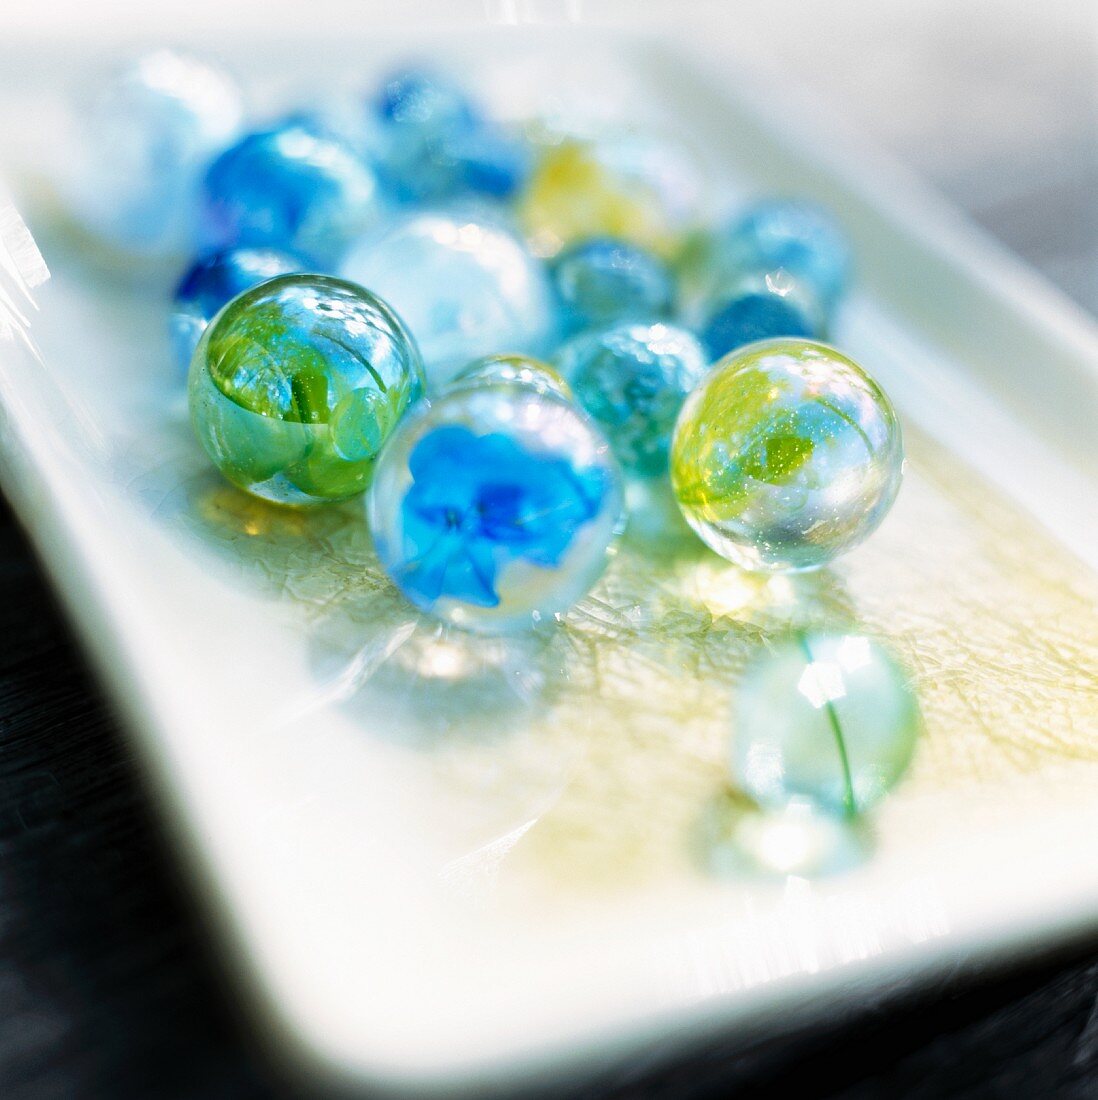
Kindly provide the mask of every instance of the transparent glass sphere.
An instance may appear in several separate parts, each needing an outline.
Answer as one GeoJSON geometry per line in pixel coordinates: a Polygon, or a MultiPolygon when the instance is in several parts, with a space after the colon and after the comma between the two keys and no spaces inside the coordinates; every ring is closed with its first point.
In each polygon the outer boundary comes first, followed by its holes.
{"type": "Polygon", "coordinates": [[[609,548],[622,520],[621,476],[606,440],[573,403],[527,385],[502,382],[451,390],[413,410],[398,427],[380,457],[367,500],[368,517],[381,565],[413,604],[448,623],[477,632],[502,634],[550,622],[586,593],[604,569],[609,548]]]}
{"type": "Polygon", "coordinates": [[[574,337],[560,349],[554,361],[571,386],[579,402],[606,432],[619,460],[626,470],[646,477],[666,474],[672,431],[685,398],[707,373],[709,360],[699,341],[687,330],[663,322],[653,324],[625,323],[574,337]]]}
{"type": "Polygon", "coordinates": [[[498,353],[542,354],[552,336],[554,320],[550,288],[541,264],[531,256],[522,243],[503,226],[450,212],[419,212],[401,218],[380,234],[362,239],[347,255],[340,272],[385,299],[400,315],[416,337],[432,389],[444,384],[471,359],[498,353]]]}
{"type": "Polygon", "coordinates": [[[90,88],[74,119],[74,135],[61,184],[71,215],[83,228],[115,249],[155,257],[184,253],[191,247],[198,224],[201,177],[209,161],[237,137],[244,117],[243,99],[235,82],[223,70],[196,56],[161,48],[144,55],[90,88]]]}
{"type": "Polygon", "coordinates": [[[566,400],[573,400],[574,396],[566,380],[549,364],[528,356],[506,354],[484,357],[472,362],[458,372],[445,387],[447,393],[460,388],[473,389],[500,383],[507,383],[531,388],[541,394],[554,394],[566,400]]]}
{"type": "Polygon", "coordinates": [[[866,538],[882,521],[898,493],[903,467],[903,448],[899,421],[887,396],[862,368],[831,347],[807,340],[781,339],[751,344],[718,362],[686,401],[675,428],[671,453],[672,486],[685,519],[704,541],[719,554],[744,568],[779,571],[816,569],[866,538]]]}
{"type": "Polygon", "coordinates": [[[256,496],[279,503],[309,504],[348,498],[366,489],[380,448],[404,412],[422,393],[422,371],[415,343],[386,304],[354,284],[319,275],[301,274],[274,278],[234,298],[205,330],[191,362],[189,394],[192,425],[203,447],[227,479],[256,496]]]}
{"type": "Polygon", "coordinates": [[[234,297],[268,279],[285,274],[308,271],[308,261],[289,253],[269,248],[237,248],[217,251],[200,258],[188,269],[177,286],[173,296],[173,306],[169,324],[174,353],[181,367],[188,368],[195,349],[205,329],[216,313],[234,297]]]}
{"type": "Polygon", "coordinates": [[[569,334],[594,328],[601,328],[624,320],[645,321],[659,320],[670,314],[675,298],[675,282],[669,267],[658,257],[638,246],[614,238],[600,237],[582,241],[566,249],[556,258],[551,267],[551,276],[561,315],[561,328],[569,334]]]}
{"type": "Polygon", "coordinates": [[[827,211],[810,202],[786,199],[769,199],[754,204],[712,237],[712,259],[718,271],[732,276],[751,271],[771,272],[782,269],[811,288],[825,309],[832,309],[848,287],[852,267],[850,246],[842,229],[827,211]]]}
{"type": "Polygon", "coordinates": [[[780,337],[823,338],[827,330],[827,318],[820,302],[809,287],[783,269],[772,271],[755,271],[736,277],[709,294],[702,308],[702,319],[698,330],[712,362],[741,347],[762,340],[780,337]]]}
{"type": "Polygon", "coordinates": [[[377,222],[381,208],[378,185],[372,168],[337,135],[296,119],[270,129],[251,133],[221,154],[210,166],[204,178],[204,236],[211,247],[270,246],[307,256],[316,264],[327,268],[336,264],[350,242],[377,222]]]}
{"type": "Polygon", "coordinates": [[[912,758],[921,726],[919,707],[905,670],[883,646],[862,635],[838,633],[807,633],[788,636],[750,662],[742,676],[735,703],[731,766],[734,781],[764,808],[777,809],[804,800],[818,810],[838,816],[855,816],[879,802],[904,774],[912,758]]]}

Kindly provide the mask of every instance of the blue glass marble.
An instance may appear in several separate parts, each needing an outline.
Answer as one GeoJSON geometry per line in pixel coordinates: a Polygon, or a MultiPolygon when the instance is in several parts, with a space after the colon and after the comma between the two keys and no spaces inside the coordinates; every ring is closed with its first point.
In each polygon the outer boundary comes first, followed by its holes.
{"type": "Polygon", "coordinates": [[[700,333],[711,360],[715,361],[733,350],[756,341],[778,337],[798,337],[818,339],[826,336],[825,315],[813,292],[782,269],[772,272],[749,273],[734,280],[720,292],[710,296],[704,307],[700,333]]]}
{"type": "Polygon", "coordinates": [[[604,429],[621,464],[629,472],[648,477],[666,474],[672,430],[685,398],[707,373],[709,360],[698,340],[687,330],[663,322],[652,324],[626,323],[574,337],[558,351],[555,362],[583,407],[604,429]]]}
{"type": "Polygon", "coordinates": [[[206,238],[213,247],[270,246],[307,256],[317,265],[327,269],[336,263],[349,243],[377,222],[381,208],[377,183],[373,170],[343,141],[310,125],[294,122],[249,135],[223,153],[208,169],[204,182],[206,238]]]}
{"type": "Polygon", "coordinates": [[[659,320],[670,314],[675,297],[675,283],[669,267],[659,258],[642,248],[620,239],[601,237],[582,241],[561,252],[550,267],[551,276],[559,304],[563,332],[570,333],[605,326],[624,320],[659,320]]]}
{"type": "Polygon", "coordinates": [[[470,126],[479,121],[479,113],[472,102],[458,85],[442,74],[421,69],[410,68],[393,72],[382,81],[373,105],[379,117],[387,124],[413,129],[418,133],[443,133],[453,129],[470,126]]]}
{"type": "Polygon", "coordinates": [[[765,809],[778,810],[802,801],[818,811],[844,817],[859,815],[881,800],[905,773],[912,758],[921,726],[919,708],[906,671],[882,645],[862,635],[842,633],[797,633],[782,639],[752,660],[744,670],[735,702],[731,766],[733,780],[765,809]]]}
{"type": "Polygon", "coordinates": [[[68,148],[65,176],[59,181],[71,215],[84,229],[108,245],[129,253],[158,257],[187,252],[192,247],[199,220],[201,176],[210,160],[238,136],[244,115],[242,97],[235,83],[220,69],[199,58],[163,48],[143,56],[89,90],[74,120],[76,133],[68,148]]]}
{"type": "Polygon", "coordinates": [[[825,310],[833,309],[848,286],[852,266],[850,248],[843,231],[827,212],[815,204],[797,200],[765,200],[754,205],[713,237],[714,262],[722,273],[733,276],[747,272],[771,272],[783,269],[811,289],[825,310]]]}
{"type": "Polygon", "coordinates": [[[308,270],[308,262],[291,254],[268,248],[237,248],[218,251],[200,258],[188,270],[178,284],[173,296],[173,310],[170,320],[170,332],[175,359],[186,370],[203,332],[216,313],[236,295],[275,276],[308,270]]]}
{"type": "Polygon", "coordinates": [[[373,105],[376,127],[373,154],[387,190],[397,201],[413,203],[437,202],[465,196],[505,199],[515,194],[530,173],[532,158],[527,145],[484,116],[458,86],[440,74],[411,69],[393,74],[383,85],[373,105]]]}
{"type": "Polygon", "coordinates": [[[429,211],[405,215],[379,234],[360,240],[346,257],[340,273],[384,298],[400,315],[418,340],[430,385],[437,389],[473,358],[500,353],[542,354],[549,344],[554,328],[552,297],[543,267],[505,226],[457,214],[429,211]]]}
{"type": "Polygon", "coordinates": [[[380,456],[367,499],[368,516],[381,565],[413,604],[452,625],[483,633],[510,632],[550,622],[583,595],[603,571],[609,546],[620,526],[622,503],[621,477],[606,440],[572,403],[526,385],[502,382],[452,390],[413,411],[401,423],[380,456]]]}

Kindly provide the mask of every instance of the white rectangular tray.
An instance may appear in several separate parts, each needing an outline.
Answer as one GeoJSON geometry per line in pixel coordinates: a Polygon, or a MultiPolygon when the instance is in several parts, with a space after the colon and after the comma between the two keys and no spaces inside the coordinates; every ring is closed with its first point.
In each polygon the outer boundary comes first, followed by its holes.
{"type": "Polygon", "coordinates": [[[143,751],[173,827],[267,1022],[304,1064],[347,1079],[405,1086],[514,1084],[735,1024],[910,980],[961,956],[1035,942],[1098,923],[1098,742],[1095,659],[1095,441],[1098,339],[1090,322],[894,168],[879,162],[801,102],[776,102],[772,85],[689,39],[494,28],[443,37],[381,35],[356,28],[344,34],[219,44],[264,102],[278,103],[341,72],[365,83],[393,59],[431,54],[471,75],[517,115],[550,87],[572,103],[605,93],[625,116],[676,133],[736,195],[776,191],[812,195],[834,208],[854,238],[860,284],[835,337],[891,391],[911,432],[914,469],[886,526],[804,598],[838,606],[894,643],[915,671],[929,726],[912,779],[880,810],[874,855],[853,873],[825,879],[729,879],[704,870],[691,829],[721,785],[725,703],[748,626],[774,626],[772,603],[788,596],[699,555],[664,593],[687,626],[670,639],[659,623],[632,641],[620,626],[639,564],[626,553],[558,640],[574,674],[536,702],[546,674],[540,656],[501,648],[475,651],[482,679],[461,672],[471,653],[410,617],[378,578],[355,506],[304,517],[255,506],[219,483],[191,438],[164,331],[170,272],[152,272],[138,288],[87,269],[54,229],[41,176],[63,107],[54,74],[78,76],[88,62],[75,47],[0,53],[3,169],[53,272],[47,282],[25,240],[0,285],[18,304],[17,265],[34,303],[0,340],[3,482],[143,751]],[[493,692],[493,661],[521,684],[504,705],[493,692]]]}

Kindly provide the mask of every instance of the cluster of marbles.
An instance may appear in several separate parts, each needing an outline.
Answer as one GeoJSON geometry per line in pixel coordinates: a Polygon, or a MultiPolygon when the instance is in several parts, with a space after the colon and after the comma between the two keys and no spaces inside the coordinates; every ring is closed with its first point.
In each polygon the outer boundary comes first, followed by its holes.
{"type": "MultiPolygon", "coordinates": [[[[555,622],[596,583],[623,523],[628,488],[665,486],[688,524],[709,547],[737,566],[760,571],[817,570],[867,537],[885,517],[899,489],[904,454],[898,419],[884,392],[858,364],[825,343],[850,282],[850,247],[832,216],[807,202],[767,198],[711,229],[697,229],[700,182],[693,164],[666,144],[628,128],[593,135],[519,129],[497,122],[452,79],[417,67],[390,74],[337,119],[307,108],[246,131],[241,95],[215,65],[161,50],[116,77],[86,116],[86,149],[96,155],[73,204],[86,229],[133,253],[193,256],[174,292],[169,332],[177,359],[189,367],[189,409],[196,436],[222,475],[243,490],[280,505],[315,506],[362,495],[380,565],[412,605],[455,627],[478,633],[511,633],[555,622]]],[[[880,645],[858,635],[797,634],[771,648],[746,670],[737,698],[732,773],[739,787],[770,812],[802,799],[824,813],[853,817],[873,805],[908,766],[919,715],[902,670],[880,645]]]]}
{"type": "Polygon", "coordinates": [[[398,217],[377,234],[364,237],[354,246],[341,265],[341,274],[379,294],[397,310],[417,336],[432,388],[442,386],[459,368],[473,358],[504,351],[538,355],[547,353],[555,325],[552,296],[545,271],[515,234],[499,221],[454,213],[421,209],[398,217]]]}
{"type": "Polygon", "coordinates": [[[713,360],[756,340],[784,336],[825,339],[849,283],[851,266],[850,253],[844,234],[828,213],[811,203],[794,200],[766,200],[753,205],[703,239],[695,259],[696,281],[700,284],[691,313],[713,360]]]}
{"type": "Polygon", "coordinates": [[[175,288],[170,322],[170,332],[176,359],[184,370],[188,368],[202,334],[215,315],[233,298],[259,284],[280,275],[308,271],[309,260],[278,249],[263,247],[237,247],[204,254],[189,267],[175,288]]]}

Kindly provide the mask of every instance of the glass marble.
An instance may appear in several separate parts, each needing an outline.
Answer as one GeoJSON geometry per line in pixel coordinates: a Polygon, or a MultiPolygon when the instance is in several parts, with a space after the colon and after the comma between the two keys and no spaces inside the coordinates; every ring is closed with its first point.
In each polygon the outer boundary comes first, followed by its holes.
{"type": "Polygon", "coordinates": [[[661,322],[653,324],[625,323],[574,337],[559,350],[555,361],[583,407],[603,427],[622,466],[631,473],[649,477],[666,474],[672,432],[683,401],[707,373],[709,361],[699,341],[685,329],[661,322]]]}
{"type": "Polygon", "coordinates": [[[173,310],[170,320],[170,333],[175,356],[182,368],[187,368],[203,332],[216,313],[238,294],[278,275],[308,271],[308,262],[289,253],[269,248],[238,248],[218,251],[200,258],[186,272],[177,286],[173,296],[173,310]]]}
{"type": "Polygon", "coordinates": [[[850,248],[843,231],[828,213],[817,205],[805,201],[777,199],[758,202],[713,236],[714,263],[722,272],[733,274],[752,271],[769,272],[783,269],[810,287],[826,310],[834,308],[848,286],[852,266],[850,248]]]}
{"type": "Polygon", "coordinates": [[[426,211],[405,215],[379,234],[360,241],[347,256],[340,273],[384,298],[397,311],[415,335],[425,362],[429,384],[436,388],[446,383],[459,369],[474,358],[500,353],[543,354],[554,332],[554,314],[550,288],[542,265],[504,225],[454,212],[426,211]]]}
{"type": "Polygon", "coordinates": [[[220,312],[202,336],[191,364],[189,391],[192,425],[206,452],[228,480],[258,497],[284,504],[310,504],[349,498],[366,489],[379,451],[403,413],[422,394],[422,371],[415,343],[386,303],[354,284],[321,275],[295,274],[274,278],[236,297],[220,312]]]}
{"type": "Polygon", "coordinates": [[[700,333],[711,360],[715,361],[733,350],[759,340],[785,336],[819,339],[827,335],[824,313],[814,293],[783,269],[770,272],[755,272],[736,278],[719,293],[711,296],[705,307],[700,333]]]}
{"type": "Polygon", "coordinates": [[[910,764],[921,727],[919,707],[905,670],[883,646],[862,635],[846,633],[797,633],[783,639],[751,661],[743,673],[735,701],[731,769],[735,782],[765,809],[778,810],[802,801],[820,812],[852,818],[877,804],[902,776],[910,764]]]}
{"type": "Polygon", "coordinates": [[[568,244],[594,237],[607,236],[629,241],[665,257],[675,254],[698,206],[700,187],[695,169],[674,147],[633,133],[606,134],[593,141],[567,137],[545,147],[519,200],[519,218],[536,254],[552,257],[568,244]]]}
{"type": "Polygon", "coordinates": [[[883,520],[899,490],[904,462],[900,424],[888,397],[861,367],[831,347],[809,340],[782,339],[753,344],[721,359],[686,401],[675,428],[671,452],[671,484],[685,519],[706,544],[727,559],[750,570],[795,571],[818,568],[866,538],[883,520]]]}
{"type": "Polygon", "coordinates": [[[197,228],[202,174],[211,159],[238,137],[244,116],[243,100],[237,85],[224,71],[200,58],[163,48],[147,54],[92,86],[74,119],[75,129],[65,175],[60,181],[71,216],[87,231],[110,246],[135,254],[160,257],[189,251],[197,228]]]}
{"type": "Polygon", "coordinates": [[[501,199],[510,198],[522,185],[530,170],[530,152],[525,144],[486,117],[455,83],[439,73],[410,69],[392,74],[383,84],[372,105],[377,128],[373,151],[387,191],[400,202],[436,202],[470,195],[501,199]]]}
{"type": "Polygon", "coordinates": [[[449,624],[480,633],[508,633],[550,623],[587,592],[604,569],[609,548],[622,520],[621,476],[605,438],[573,403],[526,385],[498,382],[472,388],[458,387],[415,409],[404,419],[381,454],[367,500],[368,517],[381,565],[412,603],[449,624]]]}
{"type": "Polygon", "coordinates": [[[612,238],[600,237],[579,242],[561,253],[551,266],[551,277],[561,313],[562,327],[567,334],[605,326],[624,320],[659,320],[670,314],[675,297],[675,283],[669,267],[660,259],[640,247],[612,238]]]}
{"type": "Polygon", "coordinates": [[[318,266],[327,268],[337,263],[350,241],[375,225],[382,210],[375,173],[353,149],[333,133],[325,133],[313,125],[295,121],[250,134],[220,155],[210,166],[204,180],[205,237],[212,247],[271,246],[307,256],[318,266]]]}
{"type": "Polygon", "coordinates": [[[566,380],[550,365],[540,360],[527,356],[506,354],[486,357],[474,361],[459,371],[444,388],[449,392],[458,389],[473,389],[498,383],[506,383],[530,388],[541,394],[553,394],[566,400],[573,400],[574,396],[566,380]]]}

